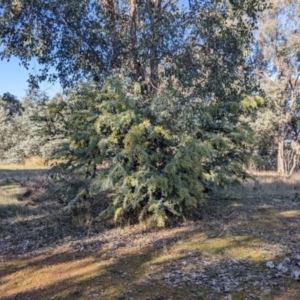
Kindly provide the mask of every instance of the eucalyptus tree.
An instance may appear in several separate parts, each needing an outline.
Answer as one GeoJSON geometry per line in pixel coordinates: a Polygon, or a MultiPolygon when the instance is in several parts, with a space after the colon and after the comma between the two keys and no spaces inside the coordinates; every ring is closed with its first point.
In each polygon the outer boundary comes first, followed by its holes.
{"type": "Polygon", "coordinates": [[[0,131],[0,161],[3,163],[22,163],[24,159],[33,156],[42,155],[46,156],[46,152],[41,144],[44,138],[36,134],[36,129],[38,129],[35,122],[32,122],[31,117],[41,108],[33,104],[33,101],[26,98],[21,101],[11,94],[6,92],[0,99],[0,122],[1,126],[0,131]]]}
{"type": "Polygon", "coordinates": [[[269,147],[270,153],[274,146],[277,150],[277,171],[280,173],[290,173],[294,169],[297,157],[299,153],[296,146],[299,141],[299,125],[300,83],[299,79],[300,73],[300,3],[296,0],[273,0],[271,8],[264,11],[259,15],[259,21],[255,35],[254,54],[254,62],[256,66],[256,73],[266,94],[266,105],[264,110],[260,112],[257,120],[253,125],[256,132],[262,137],[261,142],[266,144],[266,137],[270,142],[269,147]],[[289,163],[288,152],[293,153],[289,163]],[[292,144],[286,142],[293,140],[292,144]]]}
{"type": "Polygon", "coordinates": [[[0,132],[1,137],[0,152],[0,159],[2,163],[13,163],[22,161],[23,155],[23,150],[20,151],[19,146],[21,143],[22,138],[24,138],[24,128],[22,120],[22,116],[24,112],[24,108],[19,100],[13,95],[9,93],[4,93],[2,97],[0,97],[0,121],[1,125],[0,132]]]}
{"type": "Polygon", "coordinates": [[[24,109],[19,100],[13,95],[9,93],[4,93],[2,97],[0,95],[0,125],[1,123],[0,132],[1,137],[0,139],[1,143],[0,146],[0,158],[1,162],[9,163],[14,162],[20,162],[20,153],[15,152],[16,147],[19,141],[20,125],[19,121],[24,109]]]}
{"type": "Polygon", "coordinates": [[[12,0],[0,0],[0,34],[3,58],[18,56],[26,66],[34,56],[43,67],[39,75],[30,77],[32,85],[37,85],[39,80],[60,80],[64,88],[69,91],[69,97],[60,103],[49,105],[48,118],[39,118],[47,124],[47,134],[55,136],[56,132],[68,138],[54,153],[66,163],[67,170],[85,175],[91,184],[91,189],[83,189],[70,203],[75,204],[89,192],[100,190],[113,191],[117,197],[100,217],[114,214],[115,218],[138,216],[140,220],[150,216],[156,224],[162,226],[170,215],[184,217],[189,209],[195,209],[205,201],[205,181],[220,185],[230,185],[248,176],[242,168],[250,156],[245,147],[251,135],[250,129],[239,118],[244,111],[242,98],[256,90],[256,85],[244,54],[252,39],[252,30],[256,20],[256,13],[264,8],[263,1],[255,0],[190,0],[187,6],[180,6],[177,1],[161,0],[98,0],[12,0]],[[97,167],[100,163],[107,166],[105,171],[97,172],[97,167]]]}
{"type": "MultiPolygon", "coordinates": [[[[258,0],[236,1],[189,1],[189,7],[180,7],[177,1],[149,0],[144,1],[132,0],[119,1],[115,0],[96,1],[92,0],[45,0],[0,0],[0,14],[1,58],[19,57],[25,66],[29,65],[31,58],[36,58],[39,64],[44,66],[38,75],[30,77],[33,84],[45,79],[53,80],[60,79],[65,88],[88,74],[92,75],[96,81],[102,82],[109,74],[122,72],[134,80],[142,83],[146,81],[148,90],[156,91],[159,87],[162,75],[167,72],[178,78],[185,76],[180,81],[182,85],[188,77],[192,78],[185,83],[190,83],[196,72],[198,77],[204,76],[199,62],[205,58],[218,60],[219,67],[229,66],[229,63],[236,63],[246,42],[250,39],[249,22],[253,21],[256,11],[262,7],[258,0]],[[187,70],[193,73],[188,76],[187,70]],[[51,72],[54,66],[56,72],[51,72]]],[[[243,60],[238,60],[240,66],[243,60]]]]}

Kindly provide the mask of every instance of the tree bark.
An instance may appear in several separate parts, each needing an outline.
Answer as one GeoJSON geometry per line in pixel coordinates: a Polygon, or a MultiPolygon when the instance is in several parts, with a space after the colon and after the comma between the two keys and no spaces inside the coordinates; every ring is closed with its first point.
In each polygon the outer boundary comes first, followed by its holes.
{"type": "Polygon", "coordinates": [[[277,172],[281,174],[283,174],[285,173],[284,162],[284,138],[283,140],[281,136],[278,142],[278,147],[277,164],[277,172]]]}
{"type": "Polygon", "coordinates": [[[277,172],[280,174],[284,174],[285,172],[284,153],[284,144],[286,133],[286,126],[283,122],[283,124],[281,124],[279,134],[278,140],[278,144],[277,163],[277,172]]]}
{"type": "Polygon", "coordinates": [[[297,164],[297,152],[293,152],[293,161],[292,159],[293,163],[292,166],[289,172],[288,176],[291,176],[292,175],[295,168],[297,164]]]}

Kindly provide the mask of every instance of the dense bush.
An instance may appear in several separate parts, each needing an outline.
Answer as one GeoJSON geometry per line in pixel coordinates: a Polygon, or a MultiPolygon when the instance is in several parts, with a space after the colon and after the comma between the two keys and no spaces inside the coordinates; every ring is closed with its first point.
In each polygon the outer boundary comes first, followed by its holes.
{"type": "MultiPolygon", "coordinates": [[[[238,182],[238,179],[248,177],[241,167],[247,160],[248,154],[243,147],[247,137],[247,131],[242,131],[243,123],[236,124],[236,131],[229,130],[226,137],[226,126],[223,126],[224,134],[220,135],[208,131],[201,135],[215,110],[210,107],[205,110],[206,119],[196,123],[193,132],[177,130],[181,120],[172,117],[163,110],[159,110],[162,99],[155,99],[150,106],[144,104],[143,96],[135,85],[118,77],[109,78],[101,89],[95,84],[82,84],[80,89],[70,95],[67,101],[49,105],[50,118],[53,122],[52,133],[58,125],[67,139],[54,153],[53,157],[63,161],[57,168],[57,176],[65,178],[71,175],[87,179],[85,185],[77,184],[78,192],[70,201],[66,209],[70,209],[84,199],[100,192],[113,192],[115,196],[109,207],[100,214],[99,218],[112,217],[116,220],[122,217],[142,220],[150,218],[156,225],[163,226],[169,215],[185,218],[187,210],[199,208],[206,200],[206,185],[231,185],[238,182]]],[[[232,106],[238,111],[240,105],[232,106]]]]}

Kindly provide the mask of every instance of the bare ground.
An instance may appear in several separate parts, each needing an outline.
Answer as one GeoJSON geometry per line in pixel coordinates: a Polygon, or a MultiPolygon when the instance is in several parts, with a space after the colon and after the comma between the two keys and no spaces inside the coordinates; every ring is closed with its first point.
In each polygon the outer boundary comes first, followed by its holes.
{"type": "Polygon", "coordinates": [[[144,225],[121,227],[114,227],[108,224],[93,223],[89,214],[72,217],[61,213],[61,206],[47,194],[47,186],[44,186],[46,171],[2,171],[0,191],[0,299],[150,299],[288,299],[293,300],[300,299],[300,283],[288,274],[282,274],[275,268],[271,269],[266,267],[266,263],[272,261],[276,265],[285,258],[295,259],[300,253],[300,204],[299,193],[300,189],[298,177],[288,179],[266,176],[259,178],[260,184],[250,184],[215,195],[204,208],[201,220],[181,224],[174,227],[160,230],[153,230],[144,225]],[[27,189],[10,179],[27,180],[29,176],[32,183],[29,195],[27,189]]]}

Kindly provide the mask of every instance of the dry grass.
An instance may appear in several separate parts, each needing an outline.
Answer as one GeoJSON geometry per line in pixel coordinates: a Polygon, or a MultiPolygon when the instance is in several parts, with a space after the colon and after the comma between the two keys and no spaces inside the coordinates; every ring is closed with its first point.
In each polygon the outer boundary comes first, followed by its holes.
{"type": "Polygon", "coordinates": [[[257,182],[250,180],[248,182],[244,183],[242,188],[236,190],[240,190],[243,192],[249,193],[256,196],[263,195],[272,195],[282,197],[298,197],[297,195],[300,191],[300,173],[295,173],[291,176],[279,175],[275,172],[252,172],[251,174],[256,178],[257,182]]]}
{"type": "Polygon", "coordinates": [[[25,213],[26,209],[27,208],[22,205],[20,205],[20,201],[17,200],[16,196],[21,190],[19,185],[8,185],[10,186],[5,186],[1,187],[0,192],[0,219],[8,216],[12,217],[16,217],[25,213]]]}
{"type": "MultiPolygon", "coordinates": [[[[188,282],[176,285],[168,285],[163,276],[183,271],[185,277],[192,277],[195,272],[207,272],[208,276],[216,276],[215,270],[221,267],[224,260],[233,259],[241,263],[247,262],[252,269],[265,272],[265,264],[269,259],[277,262],[288,255],[298,245],[293,243],[300,234],[300,204],[294,196],[296,190],[288,190],[293,186],[297,187],[300,182],[300,176],[296,174],[290,178],[281,178],[267,174],[256,174],[260,184],[247,183],[244,187],[223,192],[223,198],[211,200],[205,209],[202,220],[156,231],[141,225],[122,228],[109,228],[101,224],[93,224],[93,228],[79,230],[71,219],[58,213],[58,209],[50,199],[43,201],[39,200],[27,207],[27,201],[17,201],[18,194],[23,192],[18,185],[4,185],[0,187],[0,213],[10,211],[12,207],[17,207],[16,213],[0,216],[0,298],[5,300],[12,299],[114,299],[118,300],[163,299],[228,299],[228,292],[213,293],[206,287],[188,282]],[[27,250],[23,251],[25,241],[29,245],[27,250]]],[[[255,286],[239,291],[230,291],[233,300],[246,299],[247,295],[252,293],[264,300],[300,300],[300,288],[298,283],[288,279],[280,278],[278,286],[271,287],[270,295],[255,286]],[[280,291],[279,287],[286,287],[280,291]]]]}
{"type": "Polygon", "coordinates": [[[0,164],[0,170],[34,170],[45,169],[49,169],[49,167],[46,163],[45,159],[41,157],[33,157],[25,159],[25,160],[23,164],[0,164]]]}

